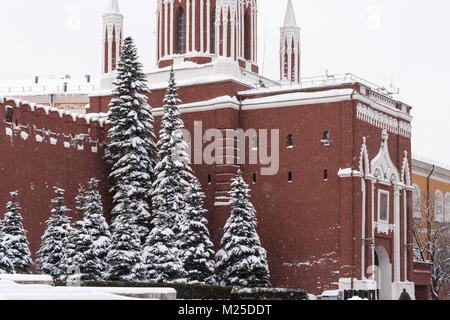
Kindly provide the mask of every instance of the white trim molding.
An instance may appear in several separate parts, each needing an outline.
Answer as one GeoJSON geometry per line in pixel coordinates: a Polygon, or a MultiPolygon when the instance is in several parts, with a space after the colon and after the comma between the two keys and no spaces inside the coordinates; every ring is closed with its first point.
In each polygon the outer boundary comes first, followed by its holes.
{"type": "Polygon", "coordinates": [[[377,111],[361,103],[358,103],[357,108],[357,118],[362,121],[366,122],[374,126],[385,130],[394,134],[403,136],[407,138],[411,138],[412,126],[411,124],[400,120],[400,121],[392,117],[377,111]]]}

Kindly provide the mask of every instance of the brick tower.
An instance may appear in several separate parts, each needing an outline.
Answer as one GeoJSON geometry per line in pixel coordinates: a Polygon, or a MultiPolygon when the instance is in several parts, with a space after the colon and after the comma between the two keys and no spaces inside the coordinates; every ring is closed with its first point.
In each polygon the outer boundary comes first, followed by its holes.
{"type": "Polygon", "coordinates": [[[190,61],[199,64],[205,64],[213,61],[219,57],[226,57],[234,60],[239,63],[239,66],[253,72],[258,73],[257,58],[257,4],[256,0],[168,0],[158,0],[156,17],[158,34],[157,47],[157,61],[160,68],[167,67],[173,63],[177,63],[190,61]]]}
{"type": "Polygon", "coordinates": [[[108,12],[103,15],[103,20],[102,61],[102,75],[104,76],[111,73],[117,69],[117,63],[120,57],[123,32],[123,24],[124,16],[120,13],[119,8],[118,0],[109,0],[108,12]]]}
{"type": "Polygon", "coordinates": [[[284,23],[280,30],[280,67],[281,81],[295,83],[300,83],[300,29],[297,25],[292,0],[288,0],[288,5],[286,11],[284,23]]]}

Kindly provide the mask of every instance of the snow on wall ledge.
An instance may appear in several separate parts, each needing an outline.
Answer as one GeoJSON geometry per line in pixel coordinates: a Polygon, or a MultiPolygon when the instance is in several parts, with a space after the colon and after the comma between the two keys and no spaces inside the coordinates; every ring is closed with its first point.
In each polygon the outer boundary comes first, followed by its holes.
{"type": "Polygon", "coordinates": [[[5,124],[5,131],[0,131],[0,136],[7,135],[12,143],[29,140],[38,143],[47,143],[54,146],[63,145],[66,149],[73,148],[79,151],[87,150],[97,154],[99,147],[104,146],[104,131],[106,115],[102,114],[91,114],[85,115],[73,113],[72,112],[11,98],[7,98],[0,96],[0,116],[3,120],[5,124]]]}

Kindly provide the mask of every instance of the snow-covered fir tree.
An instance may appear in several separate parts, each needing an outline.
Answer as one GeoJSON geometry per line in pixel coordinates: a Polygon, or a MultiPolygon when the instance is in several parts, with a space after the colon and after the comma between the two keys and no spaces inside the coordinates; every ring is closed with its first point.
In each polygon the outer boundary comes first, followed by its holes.
{"type": "Polygon", "coordinates": [[[85,195],[86,197],[86,191],[83,185],[79,184],[78,194],[75,199],[76,205],[76,213],[77,213],[79,217],[77,218],[82,219],[83,219],[84,215],[86,200],[85,195]]]}
{"type": "Polygon", "coordinates": [[[205,217],[207,210],[204,209],[204,201],[205,195],[201,190],[201,186],[197,178],[191,179],[191,185],[186,196],[186,200],[189,205],[182,228],[181,233],[183,237],[180,246],[183,252],[182,258],[185,270],[188,274],[188,282],[194,284],[215,284],[215,277],[214,246],[210,239],[210,234],[207,225],[208,221],[205,217]]]}
{"type": "MultiPolygon", "coordinates": [[[[1,230],[1,227],[0,230],[0,274],[13,274],[15,273],[14,266],[12,262],[9,257],[11,255],[9,250],[4,240],[4,234],[1,230]]],[[[1,219],[0,222],[0,227],[4,226],[3,225],[1,219]]]]}
{"type": "Polygon", "coordinates": [[[186,275],[181,258],[182,254],[179,245],[181,238],[181,226],[186,214],[188,204],[185,197],[189,186],[188,180],[192,178],[191,169],[187,164],[189,158],[186,152],[187,146],[183,139],[182,130],[184,126],[177,104],[181,101],[178,98],[174,72],[172,67],[170,74],[169,84],[164,101],[164,115],[162,119],[162,128],[160,132],[160,139],[158,143],[159,151],[158,155],[159,161],[156,167],[156,179],[153,185],[153,212],[155,216],[152,222],[154,226],[145,244],[144,259],[148,272],[147,278],[153,282],[179,282],[186,281],[186,275]]]}
{"type": "Polygon", "coordinates": [[[110,249],[105,260],[108,266],[108,280],[115,281],[122,281],[137,282],[145,279],[145,268],[142,262],[142,253],[140,237],[138,229],[134,222],[133,212],[131,210],[131,201],[128,199],[124,199],[122,203],[121,210],[115,220],[113,226],[113,231],[110,249]]]}
{"type": "Polygon", "coordinates": [[[84,219],[83,217],[84,227],[92,238],[94,248],[97,255],[103,265],[102,272],[106,272],[106,259],[111,243],[111,233],[107,222],[104,216],[104,212],[100,194],[98,190],[99,181],[93,178],[89,182],[89,186],[90,190],[85,194],[84,219]]]}
{"type": "Polygon", "coordinates": [[[142,93],[149,93],[145,75],[142,70],[142,64],[138,62],[137,50],[131,37],[124,39],[121,58],[118,64],[118,73],[117,78],[114,82],[115,88],[112,93],[118,98],[113,98],[109,107],[108,118],[111,128],[108,133],[109,143],[106,150],[106,157],[112,165],[112,170],[110,176],[114,181],[114,185],[111,190],[113,202],[112,216],[117,216],[122,210],[124,199],[131,199],[130,206],[140,233],[141,238],[144,242],[148,234],[151,217],[149,204],[151,200],[152,186],[155,176],[154,168],[156,163],[157,148],[155,142],[153,110],[147,103],[147,97],[142,93]],[[126,186],[125,192],[121,189],[122,185],[126,186]]]}
{"type": "Polygon", "coordinates": [[[62,280],[76,280],[93,281],[102,280],[104,275],[104,263],[100,260],[98,252],[94,245],[93,239],[86,226],[86,222],[82,220],[75,223],[68,235],[63,258],[61,265],[65,272],[66,273],[59,278],[62,280]]]}
{"type": "Polygon", "coordinates": [[[256,231],[257,222],[255,209],[250,201],[249,188],[239,171],[237,176],[232,183],[232,189],[230,193],[232,199],[230,203],[232,210],[231,215],[224,228],[224,235],[222,239],[222,248],[216,255],[218,273],[221,285],[225,285],[241,287],[265,287],[270,285],[270,275],[267,260],[267,254],[265,249],[261,245],[260,239],[256,231]]]}
{"type": "Polygon", "coordinates": [[[16,200],[19,192],[11,192],[11,201],[7,203],[7,213],[5,214],[4,221],[2,228],[3,236],[3,240],[6,246],[9,250],[9,257],[13,265],[16,272],[21,273],[29,273],[29,269],[33,262],[32,261],[31,254],[27,237],[27,233],[22,223],[23,219],[20,212],[21,209],[19,204],[16,200]]]}
{"type": "Polygon", "coordinates": [[[42,239],[42,243],[38,252],[37,267],[38,271],[42,274],[46,274],[51,275],[54,279],[58,279],[68,271],[64,270],[62,265],[63,261],[66,242],[71,229],[70,219],[66,214],[69,210],[64,204],[64,190],[58,187],[54,187],[56,198],[52,200],[54,207],[51,212],[51,217],[46,221],[47,227],[42,239]]]}

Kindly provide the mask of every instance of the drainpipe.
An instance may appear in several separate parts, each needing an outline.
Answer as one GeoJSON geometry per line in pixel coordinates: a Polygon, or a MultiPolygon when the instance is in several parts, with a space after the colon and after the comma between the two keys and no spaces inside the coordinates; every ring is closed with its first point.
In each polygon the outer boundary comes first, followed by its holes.
{"type": "Polygon", "coordinates": [[[430,198],[430,179],[435,170],[436,166],[434,165],[432,165],[432,170],[427,178],[427,210],[428,210],[430,198]]]}
{"type": "MultiPolygon", "coordinates": [[[[428,176],[427,179],[427,218],[428,220],[430,208],[430,179],[434,172],[436,168],[436,166],[434,165],[432,165],[432,170],[428,176]]],[[[429,222],[427,221],[427,228],[430,229],[429,226],[429,222]]],[[[428,233],[430,233],[430,230],[428,230],[428,233]]]]}
{"type": "MultiPolygon", "coordinates": [[[[353,134],[352,152],[353,162],[352,171],[355,167],[354,158],[355,149],[354,151],[355,145],[355,116],[354,99],[354,95],[356,92],[356,84],[351,95],[350,96],[350,100],[352,108],[352,119],[353,129],[352,136],[353,134]]],[[[354,197],[355,191],[353,178],[352,180],[352,237],[355,237],[355,204],[354,197]]],[[[352,291],[354,289],[355,267],[356,269],[355,262],[355,241],[353,241],[352,250],[352,268],[351,287],[352,291]]],[[[352,173],[352,177],[353,177],[353,171],[352,173]]]]}

